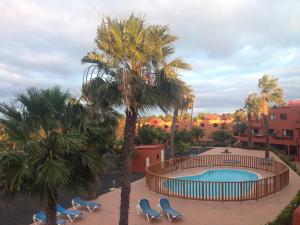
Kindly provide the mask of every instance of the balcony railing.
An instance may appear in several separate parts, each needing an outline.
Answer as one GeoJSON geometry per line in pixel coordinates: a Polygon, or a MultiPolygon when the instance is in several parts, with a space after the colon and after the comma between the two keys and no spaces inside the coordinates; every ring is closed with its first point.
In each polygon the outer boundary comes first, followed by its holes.
{"type": "Polygon", "coordinates": [[[293,140],[294,137],[293,136],[279,135],[273,135],[275,134],[271,135],[271,136],[273,139],[282,140],[293,140]]]}
{"type": "Polygon", "coordinates": [[[256,138],[265,138],[265,136],[261,134],[253,134],[253,137],[256,138]]]}

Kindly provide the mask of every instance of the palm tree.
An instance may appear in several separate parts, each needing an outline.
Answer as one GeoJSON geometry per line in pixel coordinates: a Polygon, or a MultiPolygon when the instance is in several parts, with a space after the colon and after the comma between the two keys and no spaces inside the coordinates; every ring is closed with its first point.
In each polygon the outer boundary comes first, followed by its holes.
{"type": "Polygon", "coordinates": [[[191,132],[193,136],[195,141],[194,143],[198,145],[199,145],[200,141],[200,139],[204,137],[204,130],[200,128],[196,127],[192,127],[192,128],[191,132]]]}
{"type": "Polygon", "coordinates": [[[177,101],[174,108],[172,121],[170,139],[170,152],[169,154],[171,158],[174,158],[175,156],[175,149],[174,144],[176,127],[179,110],[180,112],[181,110],[181,114],[187,110],[190,105],[191,105],[195,98],[192,92],[192,89],[188,86],[183,84],[183,88],[181,93],[176,100],[178,100],[177,101]]]}
{"type": "Polygon", "coordinates": [[[190,119],[191,127],[193,127],[193,121],[194,123],[193,119],[194,107],[194,101],[192,102],[190,107],[191,111],[190,119]]]}
{"type": "Polygon", "coordinates": [[[65,190],[70,190],[77,194],[83,189],[88,191],[95,180],[95,175],[101,170],[103,166],[100,155],[85,148],[85,137],[81,135],[78,127],[71,124],[68,113],[70,105],[66,103],[70,95],[66,92],[62,92],[58,86],[50,89],[40,90],[34,88],[28,89],[27,94],[19,94],[16,98],[16,102],[21,107],[10,106],[6,104],[0,104],[0,113],[2,114],[0,121],[5,127],[5,131],[7,135],[6,145],[8,150],[1,155],[0,162],[0,179],[3,185],[3,191],[7,197],[13,198],[17,195],[21,195],[31,197],[37,197],[45,208],[47,215],[47,224],[52,225],[56,225],[56,205],[58,192],[65,190]]]}
{"type": "Polygon", "coordinates": [[[258,86],[261,90],[260,94],[262,106],[262,116],[264,125],[265,135],[265,158],[269,158],[269,150],[270,146],[269,141],[269,116],[268,116],[270,105],[271,104],[275,105],[280,106],[284,103],[283,96],[283,92],[282,88],[278,85],[278,78],[274,76],[265,74],[259,81],[258,86]]]}
{"type": "MultiPolygon", "coordinates": [[[[245,131],[247,127],[246,124],[247,116],[247,112],[242,108],[237,110],[233,113],[234,123],[233,128],[236,133],[238,133],[238,136],[242,136],[240,135],[245,131]]],[[[240,148],[242,145],[241,140],[239,143],[240,148]]]]}
{"type": "MultiPolygon", "coordinates": [[[[85,136],[85,147],[91,151],[97,152],[103,159],[103,155],[108,152],[112,149],[115,143],[115,133],[118,123],[119,114],[114,110],[110,107],[102,108],[98,107],[96,103],[93,102],[93,99],[86,95],[84,91],[81,100],[78,100],[74,98],[68,101],[68,109],[67,114],[72,126],[76,125],[79,129],[80,133],[85,136]]],[[[87,199],[93,199],[97,197],[97,193],[96,191],[99,183],[100,177],[104,171],[99,171],[99,173],[96,177],[96,181],[93,186],[88,193],[87,199]]]]}
{"type": "Polygon", "coordinates": [[[134,140],[136,133],[136,123],[138,114],[147,110],[158,107],[165,112],[171,110],[181,90],[182,83],[179,79],[177,73],[177,69],[188,69],[191,67],[179,58],[177,58],[169,62],[166,60],[173,55],[174,51],[173,43],[178,37],[171,35],[167,26],[151,25],[146,25],[143,18],[132,15],[127,19],[122,20],[116,19],[106,18],[98,28],[96,40],[97,49],[83,58],[81,62],[90,64],[84,75],[84,85],[94,85],[98,88],[95,97],[99,105],[108,105],[121,106],[125,108],[124,147],[122,153],[122,168],[123,174],[121,184],[121,200],[119,225],[128,225],[128,220],[130,193],[131,188],[129,176],[131,171],[131,154],[134,148],[134,140]]]}
{"type": "Polygon", "coordinates": [[[244,108],[247,114],[248,135],[248,146],[251,150],[253,147],[252,134],[252,130],[251,121],[254,119],[258,119],[260,115],[262,110],[261,105],[261,97],[254,93],[251,94],[249,94],[245,101],[245,106],[244,108]]]}

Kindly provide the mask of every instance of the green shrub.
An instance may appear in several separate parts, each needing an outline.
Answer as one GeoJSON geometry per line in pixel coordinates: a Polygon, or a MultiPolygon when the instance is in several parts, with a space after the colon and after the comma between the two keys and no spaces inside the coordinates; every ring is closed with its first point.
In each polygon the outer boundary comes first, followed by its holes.
{"type": "Polygon", "coordinates": [[[286,157],[286,156],[276,149],[272,149],[272,153],[273,152],[283,161],[294,171],[300,176],[300,172],[295,164],[286,157]]]}
{"type": "Polygon", "coordinates": [[[193,135],[191,131],[182,130],[180,131],[176,131],[175,136],[175,145],[176,143],[176,142],[180,142],[180,141],[191,144],[193,143],[193,135]]]}
{"type": "Polygon", "coordinates": [[[182,141],[179,141],[175,143],[175,152],[177,155],[181,155],[190,148],[190,143],[186,143],[182,141]]]}
{"type": "Polygon", "coordinates": [[[196,127],[192,127],[191,133],[193,140],[193,144],[199,145],[200,141],[201,143],[201,138],[205,137],[204,136],[204,130],[200,128],[196,127]]]}
{"type": "MultiPolygon", "coordinates": [[[[293,199],[282,211],[277,217],[274,221],[267,223],[267,225],[290,225],[292,221],[292,218],[294,210],[300,205],[300,189],[293,199]]],[[[283,161],[293,170],[299,175],[300,175],[300,171],[299,171],[294,163],[289,160],[286,156],[276,149],[272,149],[273,152],[283,161]]]]}
{"type": "Polygon", "coordinates": [[[143,144],[147,145],[151,144],[162,143],[168,138],[168,134],[163,130],[159,128],[153,126],[147,125],[145,125],[138,129],[136,140],[136,144],[140,145],[143,144]]]}
{"type": "Polygon", "coordinates": [[[217,131],[216,131],[212,133],[212,137],[215,142],[215,145],[218,147],[226,146],[226,145],[230,144],[233,137],[232,133],[225,130],[219,130],[217,131]]]}
{"type": "Polygon", "coordinates": [[[292,221],[292,218],[293,212],[300,204],[300,192],[299,190],[297,194],[289,204],[277,217],[274,221],[267,223],[267,225],[290,225],[292,221]]]}

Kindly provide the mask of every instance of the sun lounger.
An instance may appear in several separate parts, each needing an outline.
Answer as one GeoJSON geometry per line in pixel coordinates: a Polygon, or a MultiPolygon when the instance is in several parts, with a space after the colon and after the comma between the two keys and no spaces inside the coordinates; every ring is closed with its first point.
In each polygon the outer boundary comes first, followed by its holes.
{"type": "Polygon", "coordinates": [[[84,200],[79,197],[75,197],[77,198],[72,199],[72,204],[74,208],[74,209],[78,209],[81,205],[81,207],[85,207],[91,212],[92,212],[96,209],[101,207],[101,204],[100,204],[93,202],[89,202],[84,200]]]}
{"type": "Polygon", "coordinates": [[[57,204],[56,209],[58,215],[62,215],[67,216],[70,221],[73,222],[75,219],[83,214],[81,211],[77,210],[69,210],[63,207],[59,204],[57,204]]]}
{"type": "Polygon", "coordinates": [[[137,210],[139,215],[142,214],[144,214],[149,222],[151,222],[152,219],[160,219],[161,217],[160,213],[150,207],[150,205],[148,199],[145,198],[140,200],[138,205],[137,206],[137,210]]]}
{"type": "Polygon", "coordinates": [[[169,199],[167,198],[162,198],[159,200],[158,207],[164,214],[166,214],[170,222],[174,220],[175,219],[181,219],[183,218],[183,214],[173,209],[170,205],[169,199]]]}
{"type": "MultiPolygon", "coordinates": [[[[39,211],[38,213],[34,214],[33,218],[34,224],[38,225],[39,221],[41,223],[46,223],[47,221],[47,217],[45,212],[43,211],[39,211]]],[[[62,219],[57,219],[56,222],[57,225],[63,225],[67,223],[67,221],[62,219]]]]}

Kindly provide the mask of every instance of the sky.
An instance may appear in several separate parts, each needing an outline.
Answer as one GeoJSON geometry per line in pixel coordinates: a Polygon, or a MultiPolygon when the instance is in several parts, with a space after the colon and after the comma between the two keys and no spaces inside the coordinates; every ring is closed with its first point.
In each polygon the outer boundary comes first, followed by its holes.
{"type": "Polygon", "coordinates": [[[29,87],[47,88],[57,84],[66,89],[76,96],[80,95],[83,71],[86,66],[81,64],[82,57],[95,48],[94,41],[97,27],[105,16],[124,18],[132,13],[143,15],[149,24],[169,25],[172,33],[180,38],[176,43],[176,55],[192,65],[192,70],[180,73],[182,77],[193,89],[196,97],[194,112],[212,112],[219,113],[232,112],[244,105],[244,100],[248,94],[259,91],[257,87],[258,79],[264,74],[271,74],[278,77],[280,85],[285,91],[285,99],[300,99],[300,0],[209,0],[146,0],[71,0],[67,1],[55,0],[24,0],[20,1],[12,0],[0,0],[0,7],[1,14],[0,25],[0,102],[8,102],[12,100],[14,95],[25,90],[29,87]]]}

